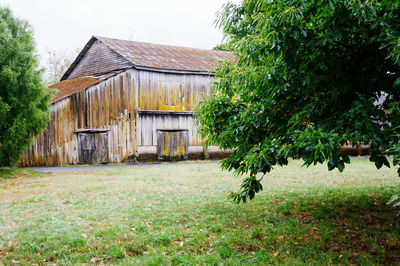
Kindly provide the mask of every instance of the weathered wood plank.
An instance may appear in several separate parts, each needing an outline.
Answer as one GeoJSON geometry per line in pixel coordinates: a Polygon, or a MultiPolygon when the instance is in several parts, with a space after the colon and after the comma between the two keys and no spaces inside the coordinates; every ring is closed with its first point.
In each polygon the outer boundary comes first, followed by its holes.
{"type": "MultiPolygon", "coordinates": [[[[200,94],[209,93],[209,85],[213,77],[203,75],[199,76],[190,74],[180,75],[130,69],[79,92],[55,103],[51,107],[51,120],[48,124],[48,128],[45,134],[41,133],[23,155],[20,165],[48,165],[71,164],[77,163],[79,159],[77,129],[88,128],[102,128],[109,129],[108,138],[109,147],[108,152],[110,162],[120,161],[137,155],[137,145],[157,145],[157,129],[183,129],[187,130],[188,145],[194,146],[201,145],[201,140],[194,127],[192,112],[200,94]]],[[[102,140],[98,139],[100,146],[102,140]]]]}
{"type": "Polygon", "coordinates": [[[188,130],[157,130],[157,154],[158,160],[171,160],[188,159],[188,130]]]}

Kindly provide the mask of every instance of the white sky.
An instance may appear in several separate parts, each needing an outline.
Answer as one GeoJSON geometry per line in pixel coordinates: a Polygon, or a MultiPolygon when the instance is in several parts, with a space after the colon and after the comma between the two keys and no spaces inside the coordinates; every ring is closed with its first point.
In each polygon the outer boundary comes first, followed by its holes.
{"type": "Polygon", "coordinates": [[[60,51],[68,53],[76,48],[82,49],[92,35],[133,40],[161,44],[166,44],[199,48],[210,49],[222,41],[222,32],[213,25],[215,18],[215,13],[220,10],[223,4],[230,0],[0,0],[0,7],[9,7],[13,12],[14,16],[28,21],[33,27],[37,49],[41,57],[41,63],[44,67],[46,60],[46,49],[60,51]]]}

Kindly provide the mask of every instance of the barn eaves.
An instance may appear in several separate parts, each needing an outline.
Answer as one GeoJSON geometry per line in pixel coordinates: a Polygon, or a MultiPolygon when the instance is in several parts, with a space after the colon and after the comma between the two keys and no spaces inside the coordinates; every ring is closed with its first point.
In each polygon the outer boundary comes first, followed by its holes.
{"type": "Polygon", "coordinates": [[[69,80],[64,80],[50,86],[48,87],[51,89],[57,89],[58,91],[54,98],[51,99],[50,102],[52,104],[73,94],[80,91],[85,89],[90,86],[94,85],[103,80],[92,77],[80,77],[82,78],[77,78],[69,80]]]}

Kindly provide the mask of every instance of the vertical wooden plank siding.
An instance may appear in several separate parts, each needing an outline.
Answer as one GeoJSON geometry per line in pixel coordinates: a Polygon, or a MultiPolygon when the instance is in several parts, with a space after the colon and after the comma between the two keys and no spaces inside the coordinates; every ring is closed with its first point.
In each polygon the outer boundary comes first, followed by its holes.
{"type": "Polygon", "coordinates": [[[192,113],[181,114],[186,111],[192,111],[201,96],[210,92],[210,84],[213,80],[213,76],[186,74],[175,74],[141,70],[129,69],[88,88],[58,101],[50,106],[51,117],[46,130],[33,139],[31,146],[24,153],[18,165],[23,166],[46,166],[68,164],[77,164],[79,160],[77,135],[76,130],[81,129],[108,129],[108,157],[110,162],[121,162],[137,155],[137,145],[157,145],[157,137],[156,130],[161,129],[188,129],[188,142],[191,147],[203,144],[197,133],[193,123],[193,117],[192,113]],[[169,111],[168,114],[159,114],[145,115],[139,114],[136,110],[148,110],[169,111]],[[179,111],[179,114],[170,114],[175,111],[179,111]]]}
{"type": "Polygon", "coordinates": [[[194,118],[192,114],[184,114],[186,115],[178,114],[157,114],[159,113],[154,114],[140,113],[138,123],[142,126],[137,129],[141,132],[138,134],[139,140],[139,145],[148,146],[157,146],[157,130],[170,130],[174,129],[179,130],[188,130],[188,140],[189,146],[198,146],[202,145],[202,141],[200,137],[197,133],[196,127],[194,125],[194,118]]]}
{"type": "Polygon", "coordinates": [[[187,130],[157,130],[157,156],[158,160],[166,160],[187,159],[188,157],[188,134],[187,130]]]}
{"type": "Polygon", "coordinates": [[[47,166],[78,163],[78,146],[76,130],[86,128],[102,128],[110,130],[108,138],[109,142],[108,158],[113,162],[122,161],[134,156],[136,151],[136,134],[135,128],[136,110],[135,85],[137,82],[133,73],[135,70],[131,69],[106,80],[54,103],[50,106],[51,119],[48,124],[46,131],[41,133],[33,139],[32,143],[28,149],[23,153],[22,158],[19,163],[20,166],[47,166]],[[125,98],[121,100],[122,94],[125,98]]]}
{"type": "Polygon", "coordinates": [[[83,132],[77,134],[78,145],[79,163],[84,163],[89,164],[93,162],[104,163],[108,163],[109,161],[108,154],[109,156],[108,147],[109,149],[108,140],[108,132],[95,132],[97,133],[91,132],[92,133],[87,132],[83,132]]]}
{"type": "Polygon", "coordinates": [[[160,110],[183,111],[193,111],[194,108],[200,97],[204,94],[208,95],[210,91],[210,83],[214,80],[214,76],[184,74],[186,75],[145,71],[139,70],[138,72],[139,88],[139,106],[140,110],[160,110]]]}
{"type": "Polygon", "coordinates": [[[23,154],[22,158],[19,163],[20,166],[58,165],[66,163],[72,164],[77,163],[76,146],[76,140],[73,136],[76,128],[77,122],[79,115],[73,103],[79,97],[77,94],[59,101],[50,106],[51,119],[48,123],[46,132],[40,133],[37,137],[33,138],[32,145],[23,154]]]}

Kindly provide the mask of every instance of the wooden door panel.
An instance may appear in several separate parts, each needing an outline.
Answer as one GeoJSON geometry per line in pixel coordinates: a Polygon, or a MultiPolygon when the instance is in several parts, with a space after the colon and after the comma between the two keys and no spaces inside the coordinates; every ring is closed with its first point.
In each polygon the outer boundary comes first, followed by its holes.
{"type": "Polygon", "coordinates": [[[157,130],[157,152],[158,160],[173,160],[188,159],[188,130],[166,130],[157,130]]]}
{"type": "Polygon", "coordinates": [[[108,150],[109,152],[108,143],[108,131],[103,133],[78,133],[78,156],[79,156],[78,160],[80,164],[103,163],[108,163],[109,161],[108,150]]]}

